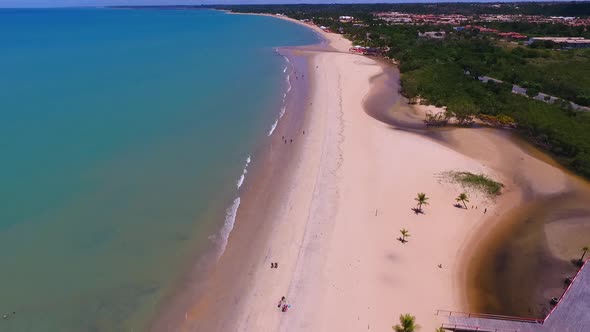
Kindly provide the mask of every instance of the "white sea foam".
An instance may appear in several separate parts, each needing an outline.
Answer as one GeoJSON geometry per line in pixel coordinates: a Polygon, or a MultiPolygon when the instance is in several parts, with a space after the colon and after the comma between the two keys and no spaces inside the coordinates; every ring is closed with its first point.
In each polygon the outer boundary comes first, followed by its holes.
{"type": "Polygon", "coordinates": [[[242,185],[245,179],[246,173],[247,175],[247,170],[248,166],[251,161],[251,156],[249,155],[246,160],[246,163],[242,173],[236,184],[237,188],[239,189],[242,185]]]}
{"type": "MultiPolygon", "coordinates": [[[[234,226],[240,202],[240,197],[237,197],[233,202],[231,206],[227,208],[224,224],[220,232],[220,248],[221,246],[220,256],[225,251],[228,241],[229,236],[234,226]]],[[[277,127],[279,119],[283,117],[286,111],[286,97],[292,88],[290,80],[290,74],[286,74],[287,89],[283,96],[283,105],[280,110],[279,117],[275,120],[266,136],[271,136],[277,127]]],[[[238,189],[243,185],[247,173],[247,169],[251,161],[251,156],[249,155],[246,160],[246,163],[242,173],[236,183],[238,189]]],[[[288,72],[290,61],[286,56],[285,58],[287,65],[283,70],[283,74],[288,72]]],[[[213,241],[217,242],[217,238],[215,235],[208,237],[213,241]]]]}
{"type": "Polygon", "coordinates": [[[285,113],[286,109],[286,106],[282,106],[281,109],[279,116],[279,119],[283,117],[285,113]]]}
{"type": "Polygon", "coordinates": [[[274,131],[275,130],[277,125],[278,125],[278,119],[276,120],[275,121],[271,127],[271,129],[269,131],[267,136],[271,136],[274,131]]]}
{"type": "Polygon", "coordinates": [[[239,189],[242,185],[245,179],[245,174],[241,174],[241,175],[236,184],[237,188],[239,189]]]}
{"type": "Polygon", "coordinates": [[[286,78],[287,84],[287,91],[285,92],[289,93],[291,91],[292,87],[290,81],[290,75],[287,75],[287,80],[286,78]]]}
{"type": "Polygon", "coordinates": [[[227,245],[228,239],[230,234],[233,229],[239,205],[240,205],[240,197],[237,197],[233,202],[231,206],[227,208],[226,213],[223,229],[222,227],[220,236],[221,234],[220,242],[221,248],[220,255],[223,253],[227,245]]]}

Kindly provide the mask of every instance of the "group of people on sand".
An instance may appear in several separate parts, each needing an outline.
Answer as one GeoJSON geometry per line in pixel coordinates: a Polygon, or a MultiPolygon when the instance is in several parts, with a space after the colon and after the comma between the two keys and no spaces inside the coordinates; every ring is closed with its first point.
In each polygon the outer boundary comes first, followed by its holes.
{"type": "MultiPolygon", "coordinates": [[[[291,305],[286,302],[286,297],[284,296],[282,296],[279,302],[277,307],[282,310],[280,311],[282,312],[287,312],[291,305]]],[[[271,262],[271,268],[278,268],[278,263],[276,262],[271,262]]]]}
{"type": "Polygon", "coordinates": [[[280,300],[278,304],[278,308],[281,309],[282,312],[287,312],[287,310],[292,306],[286,302],[286,299],[284,295],[280,300]]]}
{"type": "MultiPolygon", "coordinates": [[[[282,141],[283,139],[284,144],[288,144],[286,143],[288,142],[286,138],[284,137],[286,136],[282,136],[282,141]]],[[[291,138],[289,141],[291,143],[293,143],[293,139],[291,138]]],[[[305,135],[305,130],[302,131],[303,135],[305,135]]]]}
{"type": "MultiPolygon", "coordinates": [[[[487,208],[484,209],[484,214],[488,213],[487,212],[487,208]]],[[[478,209],[478,206],[475,206],[475,209],[478,209]]],[[[474,205],[472,205],[472,210],[474,207],[474,205]]]]}

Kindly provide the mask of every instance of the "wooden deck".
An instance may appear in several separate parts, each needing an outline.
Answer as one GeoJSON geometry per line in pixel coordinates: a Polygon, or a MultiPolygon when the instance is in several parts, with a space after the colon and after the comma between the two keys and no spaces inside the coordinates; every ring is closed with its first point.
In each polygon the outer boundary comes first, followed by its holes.
{"type": "Polygon", "coordinates": [[[579,332],[590,331],[590,269],[588,259],[586,261],[562,296],[558,303],[545,319],[535,319],[505,316],[473,314],[442,311],[437,312],[438,315],[447,315],[449,322],[442,325],[446,330],[455,331],[512,332],[552,332],[556,331],[565,332],[579,332]]]}

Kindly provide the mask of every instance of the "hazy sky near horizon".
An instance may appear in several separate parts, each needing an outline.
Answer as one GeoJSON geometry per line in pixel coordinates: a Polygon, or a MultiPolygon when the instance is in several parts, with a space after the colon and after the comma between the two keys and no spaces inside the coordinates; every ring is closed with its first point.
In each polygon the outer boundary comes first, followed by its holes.
{"type": "MultiPolygon", "coordinates": [[[[179,5],[202,4],[249,4],[292,3],[371,3],[379,2],[382,3],[386,2],[403,3],[422,3],[445,2],[511,2],[513,1],[483,0],[447,0],[443,1],[429,0],[333,0],[0,0],[0,8],[16,8],[61,7],[96,6],[131,5],[179,5]]],[[[559,1],[570,1],[568,0],[556,0],[559,1]]]]}

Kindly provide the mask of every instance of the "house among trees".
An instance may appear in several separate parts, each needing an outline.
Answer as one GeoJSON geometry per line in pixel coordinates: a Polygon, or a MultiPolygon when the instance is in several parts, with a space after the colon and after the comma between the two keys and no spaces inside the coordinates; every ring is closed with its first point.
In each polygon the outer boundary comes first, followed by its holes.
{"type": "Polygon", "coordinates": [[[352,22],[354,19],[354,17],[350,16],[341,16],[340,15],[339,20],[341,23],[345,23],[352,22]]]}
{"type": "Polygon", "coordinates": [[[444,31],[429,31],[427,32],[423,32],[425,33],[418,32],[418,36],[420,37],[434,39],[444,39],[446,35],[446,32],[444,31]]]}
{"type": "Polygon", "coordinates": [[[528,42],[529,45],[536,43],[541,43],[545,44],[548,43],[557,45],[562,48],[583,48],[590,47],[590,40],[583,37],[531,37],[528,42]]]}
{"type": "Polygon", "coordinates": [[[500,37],[507,39],[512,39],[521,40],[528,39],[528,37],[519,33],[515,32],[504,32],[502,33],[501,33],[496,34],[500,37]]]}

